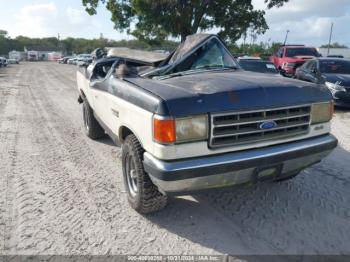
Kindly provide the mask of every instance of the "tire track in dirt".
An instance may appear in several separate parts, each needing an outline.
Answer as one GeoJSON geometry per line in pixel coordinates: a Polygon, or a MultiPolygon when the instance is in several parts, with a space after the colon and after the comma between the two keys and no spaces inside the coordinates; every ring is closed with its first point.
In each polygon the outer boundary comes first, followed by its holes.
{"type": "MultiPolygon", "coordinates": [[[[91,205],[86,205],[86,194],[79,179],[79,170],[76,170],[73,163],[69,160],[71,152],[67,151],[62,140],[56,130],[59,124],[67,125],[61,121],[56,121],[50,113],[55,114],[50,103],[46,104],[47,100],[45,96],[41,96],[46,91],[42,92],[37,89],[30,90],[30,96],[35,103],[35,114],[41,117],[40,121],[36,121],[38,130],[41,130],[41,137],[37,138],[39,143],[40,151],[45,152],[45,158],[41,158],[36,161],[40,170],[46,170],[46,176],[40,177],[50,191],[45,192],[52,209],[56,212],[51,214],[58,217],[50,217],[46,220],[52,221],[59,231],[61,235],[63,234],[64,243],[63,247],[71,252],[78,252],[87,248],[92,244],[85,241],[75,241],[80,239],[84,240],[88,237],[80,232],[82,226],[88,228],[92,226],[86,223],[92,223],[100,222],[96,215],[95,210],[91,209],[91,205]],[[35,98],[40,97],[40,100],[35,98]]],[[[43,87],[39,81],[35,80],[35,85],[43,87]]],[[[105,228],[104,225],[99,227],[105,228]]]]}
{"type": "Polygon", "coordinates": [[[350,151],[350,131],[349,133],[350,125],[350,113],[348,108],[348,110],[344,109],[338,109],[340,110],[336,110],[336,113],[332,122],[332,131],[337,137],[339,141],[340,146],[347,150],[348,151],[350,151]]]}
{"type": "MultiPolygon", "coordinates": [[[[34,229],[43,222],[41,221],[42,209],[41,207],[44,202],[42,196],[36,194],[40,184],[37,180],[36,166],[32,159],[33,155],[33,149],[34,141],[29,140],[28,137],[32,137],[37,130],[30,130],[30,123],[35,123],[35,114],[31,115],[31,101],[26,94],[26,90],[30,86],[22,85],[19,89],[19,94],[14,102],[17,109],[16,111],[8,107],[9,112],[16,124],[11,128],[16,131],[16,138],[7,140],[14,143],[12,151],[13,154],[12,169],[6,171],[8,178],[7,184],[8,200],[6,205],[9,218],[6,222],[6,248],[5,252],[8,254],[14,253],[15,255],[19,249],[23,252],[28,249],[32,249],[36,248],[37,244],[46,245],[46,241],[40,241],[40,237],[36,236],[39,241],[35,244],[32,240],[35,233],[34,229]]],[[[26,74],[27,82],[30,82],[30,77],[35,70],[31,70],[26,74]]]]}
{"type": "MultiPolygon", "coordinates": [[[[110,188],[113,183],[106,181],[105,174],[108,173],[112,174],[112,170],[103,172],[99,169],[100,175],[95,182],[84,186],[84,179],[80,179],[80,176],[93,170],[96,169],[95,163],[96,159],[88,150],[84,150],[82,143],[81,138],[85,138],[82,133],[78,135],[79,141],[62,140],[61,136],[67,136],[71,132],[76,132],[75,128],[69,130],[65,129],[60,134],[56,131],[59,126],[67,126],[71,125],[64,116],[59,115],[63,112],[57,113],[52,105],[52,101],[45,96],[49,91],[49,87],[42,89],[35,89],[35,87],[43,88],[45,85],[39,82],[42,77],[42,72],[39,72],[40,78],[35,73],[33,76],[33,87],[28,88],[29,92],[25,96],[34,104],[27,110],[28,116],[32,115],[39,116],[32,121],[35,125],[35,129],[40,131],[40,136],[34,135],[38,148],[33,151],[45,152],[45,157],[36,159],[38,168],[42,171],[48,171],[46,176],[40,177],[47,187],[52,187],[49,191],[44,193],[47,198],[55,198],[46,200],[54,206],[50,209],[56,211],[55,215],[59,214],[58,218],[52,217],[46,217],[46,220],[53,221],[54,225],[61,229],[60,233],[64,235],[64,249],[69,252],[87,252],[91,248],[97,249],[96,245],[104,244],[103,238],[97,243],[92,243],[88,240],[96,241],[97,237],[91,235],[98,235],[102,236],[111,235],[110,230],[106,224],[98,225],[102,221],[98,216],[102,214],[96,210],[97,206],[90,202],[84,203],[92,197],[89,190],[102,198],[97,204],[102,208],[108,207],[112,210],[120,212],[121,209],[113,207],[121,200],[124,202],[124,210],[127,206],[123,198],[115,198],[115,190],[110,188]],[[70,161],[73,155],[79,162],[79,160],[87,158],[91,161],[82,163],[77,167],[70,161]],[[105,232],[92,232],[90,234],[88,229],[93,227],[105,229],[105,232]],[[80,231],[84,227],[85,235],[80,231]],[[86,152],[85,156],[82,152],[86,152]]],[[[29,251],[33,249],[41,252],[46,251],[38,248],[38,244],[34,240],[40,239],[34,232],[35,225],[29,225],[31,219],[25,219],[21,225],[20,231],[26,233],[21,235],[17,241],[19,243],[31,242],[31,246],[22,245],[16,248],[20,250],[29,251]],[[24,237],[29,235],[29,239],[24,237]]],[[[41,229],[39,226],[38,233],[51,226],[45,224],[41,229]]],[[[125,228],[122,233],[126,235],[130,228],[125,228]]],[[[114,214],[109,214],[109,220],[113,219],[114,214]]],[[[19,198],[26,198],[25,193],[19,198]]],[[[127,214],[124,220],[130,219],[127,214]]],[[[116,238],[118,234],[113,234],[113,238],[116,238]]],[[[99,251],[106,254],[107,251],[99,251]]],[[[128,226],[127,220],[124,224],[128,226]]],[[[32,214],[35,213],[33,207],[32,214]]],[[[124,248],[124,252],[129,251],[124,248]]],[[[139,217],[135,213],[135,217],[139,217]]]]}
{"type": "Polygon", "coordinates": [[[16,170],[17,162],[18,143],[19,135],[19,125],[18,118],[20,114],[17,102],[19,95],[20,87],[23,85],[18,81],[18,77],[22,72],[21,67],[14,73],[8,73],[11,69],[11,67],[7,67],[5,73],[12,76],[12,78],[0,78],[1,105],[0,106],[0,168],[0,196],[0,253],[2,253],[10,247],[7,244],[8,240],[13,229],[11,226],[12,218],[16,213],[13,202],[14,198],[13,191],[15,181],[14,180],[15,175],[18,170],[16,170]]]}

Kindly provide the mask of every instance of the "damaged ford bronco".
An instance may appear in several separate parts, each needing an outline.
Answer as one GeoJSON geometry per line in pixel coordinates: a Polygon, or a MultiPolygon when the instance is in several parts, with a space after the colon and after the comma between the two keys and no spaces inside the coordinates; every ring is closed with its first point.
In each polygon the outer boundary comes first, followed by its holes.
{"type": "Polygon", "coordinates": [[[95,140],[107,134],[122,147],[122,169],[128,200],[131,206],[140,213],[149,213],[165,207],[168,195],[184,195],[203,190],[248,184],[253,184],[263,181],[280,181],[294,177],[304,169],[319,162],[337,146],[337,139],[330,134],[330,123],[333,113],[332,95],[325,87],[292,79],[242,71],[219,36],[207,34],[197,34],[188,37],[172,54],[150,52],[120,48],[110,49],[106,57],[96,60],[88,66],[80,66],[77,75],[78,90],[80,95],[79,100],[83,105],[83,117],[86,135],[95,140]]]}

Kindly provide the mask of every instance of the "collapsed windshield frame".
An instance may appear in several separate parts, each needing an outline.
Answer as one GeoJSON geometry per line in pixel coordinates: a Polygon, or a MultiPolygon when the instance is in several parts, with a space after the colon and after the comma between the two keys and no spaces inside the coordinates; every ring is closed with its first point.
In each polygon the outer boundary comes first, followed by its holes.
{"type": "MultiPolygon", "coordinates": [[[[171,64],[164,65],[165,70],[156,76],[161,77],[174,74],[186,72],[186,71],[190,72],[201,71],[199,70],[188,70],[173,72],[171,71],[174,69],[183,62],[196,52],[203,46],[210,41],[214,39],[217,41],[224,50],[230,57],[231,58],[234,65],[234,68],[231,69],[240,68],[238,63],[235,60],[231,53],[223,42],[220,38],[214,35],[213,35],[211,36],[210,36],[202,42],[201,42],[194,48],[180,59],[171,64]]],[[[223,70],[227,70],[229,68],[225,67],[222,67],[223,70]]],[[[201,70],[209,71],[211,70],[209,70],[204,68],[201,70]]],[[[218,71],[218,68],[213,69],[218,71]]]]}

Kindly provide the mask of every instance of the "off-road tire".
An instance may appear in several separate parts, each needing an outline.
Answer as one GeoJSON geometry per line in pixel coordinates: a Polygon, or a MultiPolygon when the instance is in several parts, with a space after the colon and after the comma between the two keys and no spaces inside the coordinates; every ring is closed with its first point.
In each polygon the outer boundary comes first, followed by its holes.
{"type": "Polygon", "coordinates": [[[122,162],[124,183],[127,194],[128,201],[132,208],[138,212],[142,214],[146,214],[154,212],[159,210],[165,207],[167,203],[167,197],[157,190],[159,189],[154,185],[151,180],[147,173],[145,173],[143,165],[143,155],[144,151],[140,144],[135,135],[131,134],[125,140],[122,146],[122,162]],[[130,183],[130,174],[127,174],[132,171],[130,171],[130,164],[131,162],[133,167],[134,172],[133,174],[135,183],[134,184],[136,190],[133,190],[128,183],[130,183]]]}
{"type": "Polygon", "coordinates": [[[101,138],[105,136],[105,132],[103,128],[100,125],[94,116],[93,110],[92,109],[86,99],[84,99],[83,104],[83,116],[85,131],[86,135],[90,138],[95,140],[96,139],[101,138]]]}

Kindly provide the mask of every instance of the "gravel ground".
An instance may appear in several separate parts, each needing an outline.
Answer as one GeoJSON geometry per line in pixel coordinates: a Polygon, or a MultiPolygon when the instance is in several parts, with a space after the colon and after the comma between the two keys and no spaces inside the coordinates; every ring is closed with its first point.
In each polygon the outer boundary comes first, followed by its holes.
{"type": "Polygon", "coordinates": [[[204,195],[172,198],[167,208],[152,216],[142,216],[130,209],[127,202],[121,174],[120,148],[113,145],[110,139],[106,138],[99,141],[92,141],[84,135],[81,106],[77,102],[77,93],[75,79],[75,67],[50,63],[24,63],[0,69],[0,254],[61,255],[88,254],[92,255],[111,254],[326,254],[350,254],[350,111],[338,111],[333,121],[333,132],[340,141],[338,148],[323,162],[305,171],[293,180],[287,182],[262,184],[257,187],[216,192],[204,195]]]}

